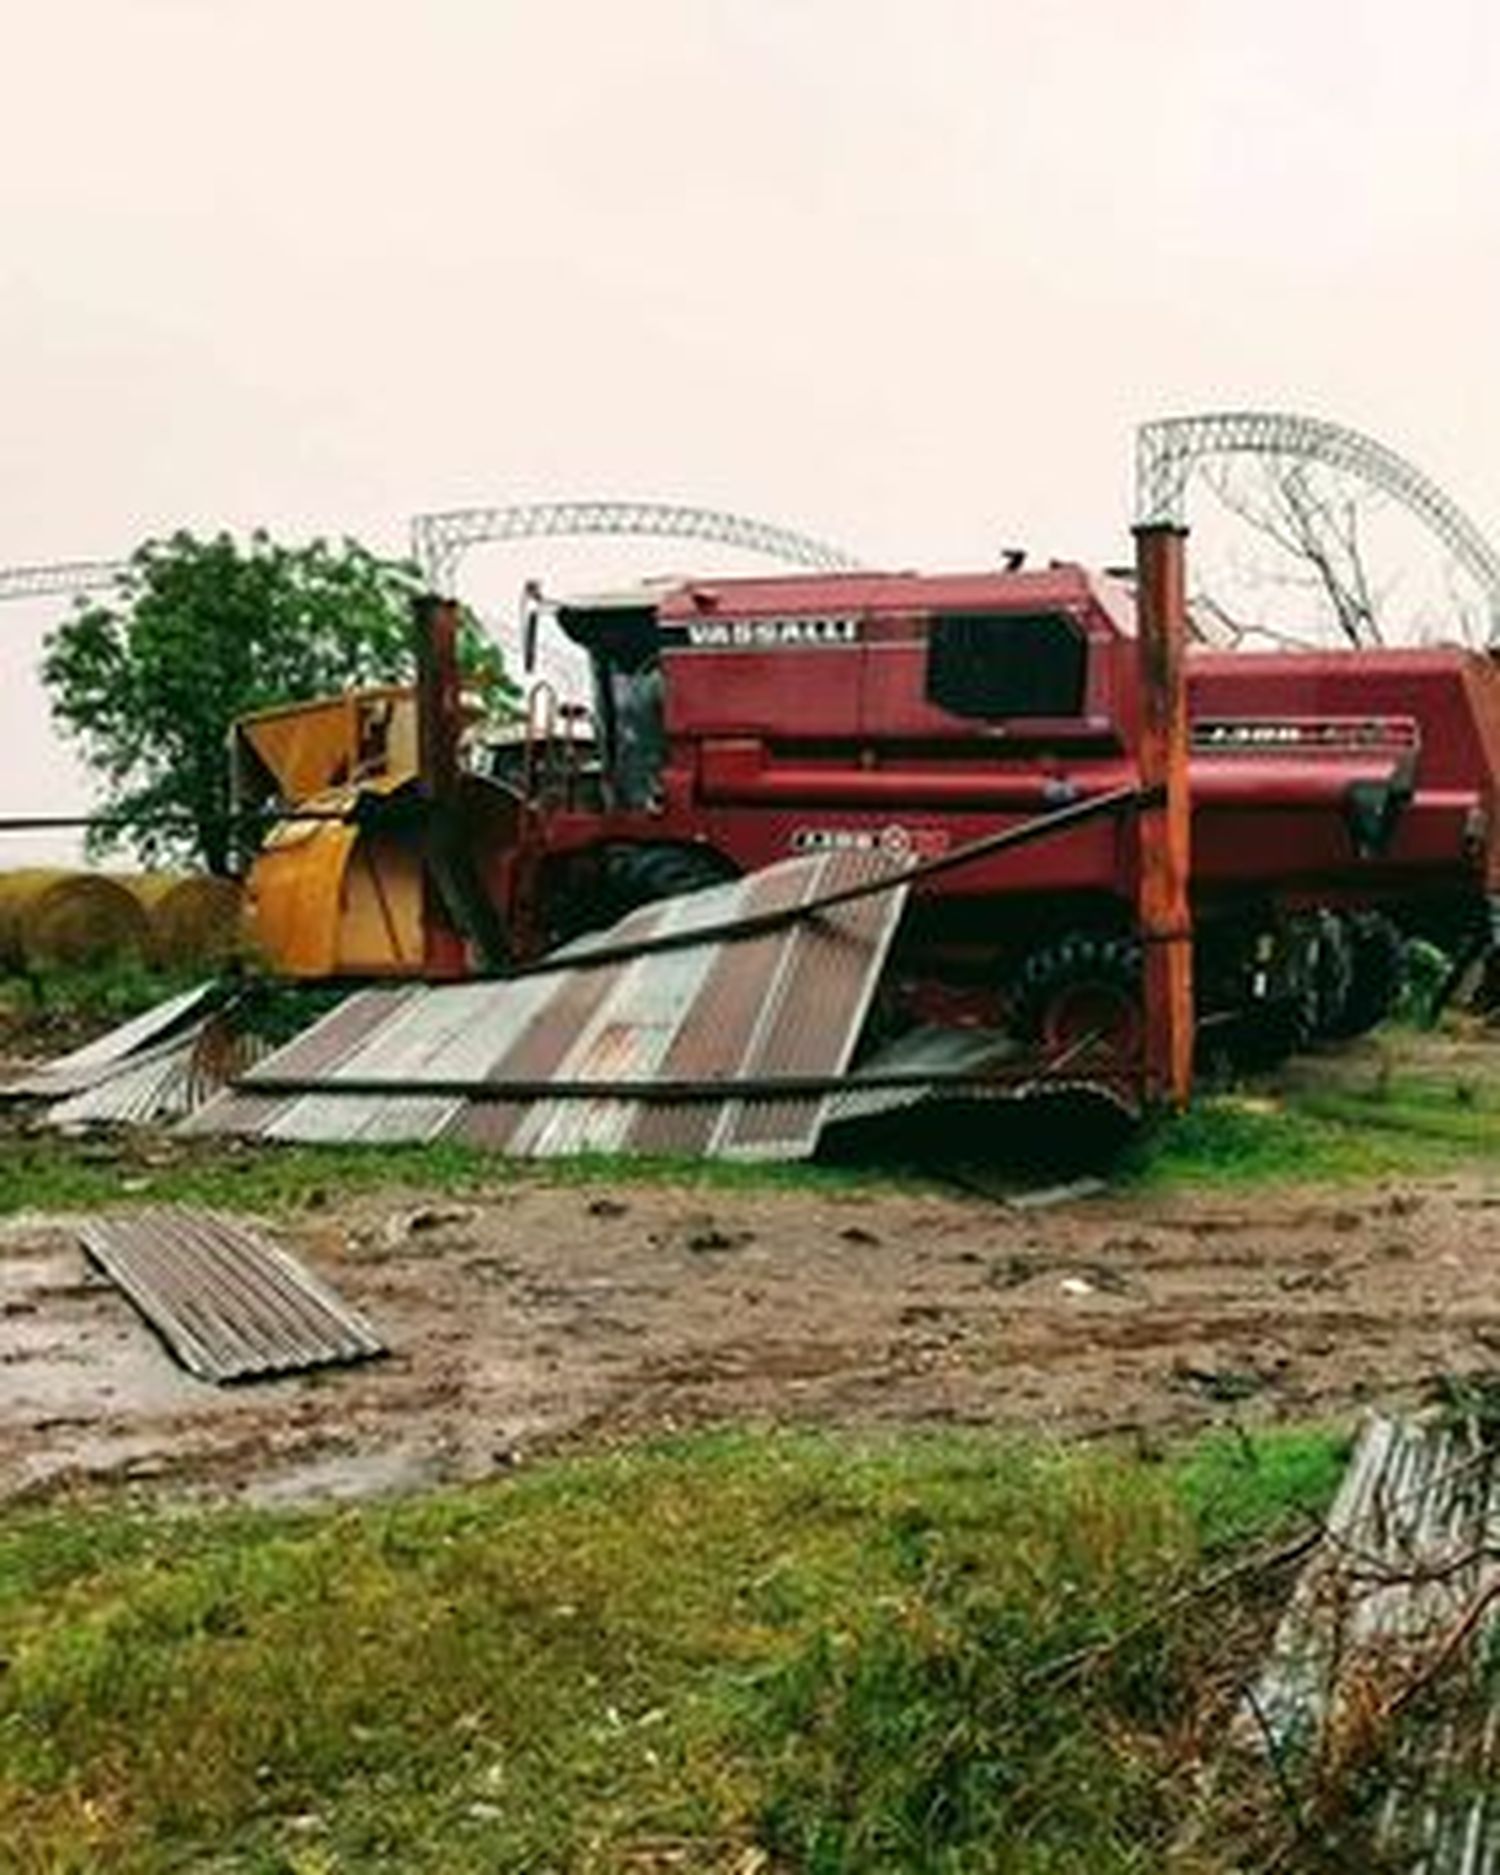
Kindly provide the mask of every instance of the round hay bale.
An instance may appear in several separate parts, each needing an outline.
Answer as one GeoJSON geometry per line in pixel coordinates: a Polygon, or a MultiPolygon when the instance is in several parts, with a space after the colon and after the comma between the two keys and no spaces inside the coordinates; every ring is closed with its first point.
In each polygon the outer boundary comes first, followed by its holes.
{"type": "Polygon", "coordinates": [[[147,915],[150,931],[152,960],[165,967],[219,966],[233,959],[241,951],[241,889],[238,880],[214,875],[159,874],[121,875],[120,882],[128,888],[147,915]]]}
{"type": "Polygon", "coordinates": [[[98,873],[36,868],[0,873],[0,967],[34,969],[80,966],[148,956],[150,947],[148,919],[133,895],[116,881],[98,873]]]}

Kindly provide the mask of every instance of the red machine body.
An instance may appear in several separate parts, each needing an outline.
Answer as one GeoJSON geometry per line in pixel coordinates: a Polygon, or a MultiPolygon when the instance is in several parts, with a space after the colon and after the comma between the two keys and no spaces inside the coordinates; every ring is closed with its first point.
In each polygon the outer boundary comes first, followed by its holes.
{"type": "MultiPolygon", "coordinates": [[[[590,657],[594,690],[588,739],[536,736],[520,773],[497,757],[491,773],[519,793],[513,838],[475,855],[485,892],[506,927],[512,957],[524,957],[652,898],[827,847],[872,847],[902,860],[937,856],[1007,826],[1137,781],[1137,659],[1130,588],[1077,566],[971,575],[828,574],[708,581],[555,605],[556,624],[590,657]]],[[[1305,1032],[1318,994],[1326,1017],[1360,969],[1391,981],[1395,928],[1452,943],[1484,927],[1500,867],[1495,836],[1500,755],[1500,673],[1484,655],[1439,649],[1351,654],[1195,654],[1190,663],[1193,918],[1198,932],[1199,1007],[1232,1015],[1255,1000],[1294,1004],[1305,1032]]],[[[985,1020],[998,1002],[1020,1026],[1058,1040],[1055,1003],[1082,977],[1125,986],[1140,964],[1133,942],[1139,844],[1130,819],[1102,821],[937,875],[914,895],[896,974],[918,1001],[969,996],[985,1020]]],[[[1366,984],[1361,1010],[1389,1001],[1366,984]]]]}

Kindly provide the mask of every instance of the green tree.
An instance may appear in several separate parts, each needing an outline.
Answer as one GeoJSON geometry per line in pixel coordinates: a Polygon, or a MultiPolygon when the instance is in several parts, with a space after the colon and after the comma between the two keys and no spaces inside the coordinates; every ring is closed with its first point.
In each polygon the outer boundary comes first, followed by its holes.
{"type": "MultiPolygon", "coordinates": [[[[47,636],[42,669],[56,723],[79,745],[89,767],[109,786],[109,820],[91,830],[88,845],[92,856],[128,848],[147,862],[194,861],[217,873],[228,869],[233,853],[227,751],[229,725],[247,712],[372,684],[409,681],[411,674],[411,606],[423,583],[414,565],[383,559],[351,540],[286,548],[258,531],[243,545],[224,532],[207,541],[182,532],[143,544],[122,570],[107,602],[85,603],[47,636]]],[[[466,674],[500,698],[509,691],[498,654],[467,617],[462,638],[466,674]]]]}

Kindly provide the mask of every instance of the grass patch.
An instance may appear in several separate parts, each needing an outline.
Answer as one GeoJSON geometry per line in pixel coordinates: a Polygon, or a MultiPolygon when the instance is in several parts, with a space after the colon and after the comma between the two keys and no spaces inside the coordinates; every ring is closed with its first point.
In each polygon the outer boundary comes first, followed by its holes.
{"type": "Polygon", "coordinates": [[[203,980],[206,970],[168,971],[148,966],[135,956],[90,967],[56,968],[0,976],[0,1047],[29,1055],[45,1056],[66,1051],[203,980]]]}
{"type": "Polygon", "coordinates": [[[1378,1071],[1346,1084],[1308,1082],[1258,1096],[1233,1095],[1201,1098],[1187,1114],[1160,1125],[1130,1144],[1119,1169],[1127,1180],[1147,1187],[1346,1181],[1400,1174],[1431,1174],[1482,1161],[1500,1152],[1500,1090],[1490,1081],[1432,1071],[1409,1070],[1393,1075],[1378,1071]]]}
{"type": "Polygon", "coordinates": [[[0,1519],[0,1832],[20,1870],[750,1870],[1155,1871],[1194,1798],[1193,1766],[1285,1585],[1253,1582],[1140,1627],[1166,1595],[1327,1502],[1341,1458],[1336,1440],[1318,1432],[1210,1442],[1163,1463],[945,1435],[869,1444],[815,1436],[716,1435],[546,1467],[496,1486],[320,1514],[138,1513],[116,1508],[25,1510],[0,1519]],[[1053,1674],[1059,1659],[1099,1647],[1088,1673],[1053,1674]]]}
{"type": "MultiPolygon", "coordinates": [[[[163,1134],[119,1132],[78,1141],[13,1126],[0,1134],[0,1212],[87,1206],[136,1198],[278,1212],[356,1192],[399,1188],[476,1195],[524,1180],[549,1184],[668,1184],[685,1189],[838,1192],[951,1189],[969,1182],[998,1194],[1080,1170],[1075,1162],[1052,1163],[1060,1127],[1055,1118],[1000,1109],[978,1125],[893,1128],[882,1150],[862,1159],[786,1164],[635,1158],[596,1154],[543,1162],[520,1162],[451,1141],[409,1146],[281,1146],[246,1140],[182,1140],[163,1134]]],[[[1149,1190],[1327,1182],[1437,1173],[1486,1162],[1500,1152],[1500,1049],[1466,1042],[1458,1053],[1447,1039],[1393,1029],[1372,1050],[1332,1052],[1293,1061],[1280,1077],[1231,1093],[1203,1092],[1188,1114],[1142,1130],[1098,1166],[1121,1184],[1149,1190]]]]}
{"type": "Polygon", "coordinates": [[[341,1195],[399,1189],[475,1197],[523,1182],[561,1186],[606,1184],[669,1185],[677,1189],[841,1192],[930,1187],[920,1173],[860,1166],[744,1163],[589,1154],[542,1162],[514,1160],[451,1140],[401,1146],[288,1146],[249,1141],[185,1141],[162,1135],[115,1132],[81,1140],[39,1132],[0,1137],[0,1215],[25,1210],[76,1209],[123,1202],[198,1203],[223,1208],[275,1212],[320,1205],[341,1195]]]}

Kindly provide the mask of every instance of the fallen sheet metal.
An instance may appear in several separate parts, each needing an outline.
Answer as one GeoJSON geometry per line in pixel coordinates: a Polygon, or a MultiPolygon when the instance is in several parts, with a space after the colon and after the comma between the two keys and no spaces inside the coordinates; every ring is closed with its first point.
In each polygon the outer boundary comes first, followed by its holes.
{"type": "Polygon", "coordinates": [[[0,1098],[55,1099],[77,1094],[179,1048],[184,1034],[225,999],[225,987],[219,979],[210,979],[157,1004],[78,1049],[49,1061],[0,1087],[0,1098]]]}
{"type": "Polygon", "coordinates": [[[149,1124],[175,1121],[188,1115],[266,1052],[265,1046],[238,1018],[238,999],[231,985],[215,978],[160,1003],[77,1050],[49,1062],[0,1087],[0,1098],[48,1103],[47,1122],[64,1128],[106,1123],[149,1124]]]}
{"type": "Polygon", "coordinates": [[[78,1234],[87,1253],[132,1302],[187,1370],[204,1379],[220,1383],[362,1360],[385,1352],[383,1342],[352,1309],[287,1253],[245,1226],[214,1214],[175,1206],[93,1216],[80,1224],[78,1234]]]}
{"type": "Polygon", "coordinates": [[[724,924],[780,912],[878,877],[889,868],[876,854],[842,852],[789,861],[732,883],[641,908],[612,930],[569,947],[573,968],[506,981],[359,993],[267,1060],[188,1122],[190,1130],[248,1132],[276,1140],[390,1142],[451,1137],[529,1158],[595,1152],[788,1159],[810,1156],[850,1062],[904,902],[904,886],[825,909],[797,923],[734,940],[711,935],[724,924]],[[588,965],[588,952],[665,939],[673,948],[588,965]],[[766,1083],[829,1082],[810,1091],[766,1091],[766,1083]]]}
{"type": "Polygon", "coordinates": [[[1369,1725],[1371,1711],[1385,1711],[1392,1726],[1405,1715],[1405,1689],[1441,1682],[1440,1713],[1402,1726],[1387,1748],[1387,1795],[1373,1832],[1381,1866],[1424,1875],[1500,1875],[1500,1709],[1483,1661],[1500,1623],[1500,1457],[1479,1422],[1429,1417],[1405,1421],[1376,1416],[1367,1423],[1326,1521],[1327,1538],[1306,1565],[1236,1730],[1239,1746],[1268,1753],[1280,1783],[1291,1785],[1343,1727],[1369,1725]]]}

